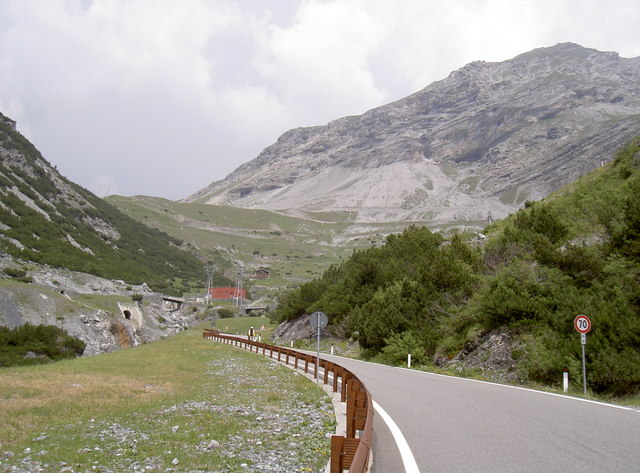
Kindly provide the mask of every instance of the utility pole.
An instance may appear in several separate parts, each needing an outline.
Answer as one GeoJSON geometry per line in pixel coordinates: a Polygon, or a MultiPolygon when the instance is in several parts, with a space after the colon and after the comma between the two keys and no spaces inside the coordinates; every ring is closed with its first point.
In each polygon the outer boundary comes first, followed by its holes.
{"type": "Polygon", "coordinates": [[[242,289],[243,285],[242,274],[242,269],[241,266],[238,270],[236,277],[236,287],[235,291],[236,301],[236,305],[240,308],[242,308],[243,301],[242,300],[242,289]]]}
{"type": "Polygon", "coordinates": [[[214,275],[217,269],[217,265],[213,264],[214,263],[207,262],[207,263],[204,268],[205,272],[207,276],[207,290],[205,298],[208,302],[210,300],[211,296],[211,291],[213,279],[213,275],[214,275]]]}

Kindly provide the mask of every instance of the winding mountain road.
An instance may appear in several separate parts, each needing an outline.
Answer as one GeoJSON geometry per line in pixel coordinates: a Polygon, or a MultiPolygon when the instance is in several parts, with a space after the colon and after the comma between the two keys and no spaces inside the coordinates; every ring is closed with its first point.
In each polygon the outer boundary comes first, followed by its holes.
{"type": "Polygon", "coordinates": [[[563,396],[524,389],[379,365],[322,354],[325,359],[338,363],[356,374],[367,386],[377,406],[374,427],[374,473],[460,472],[489,473],[512,472],[552,473],[559,472],[601,473],[640,472],[640,411],[563,396]],[[379,409],[388,413],[403,434],[415,462],[407,468],[387,424],[383,420],[379,409]]]}

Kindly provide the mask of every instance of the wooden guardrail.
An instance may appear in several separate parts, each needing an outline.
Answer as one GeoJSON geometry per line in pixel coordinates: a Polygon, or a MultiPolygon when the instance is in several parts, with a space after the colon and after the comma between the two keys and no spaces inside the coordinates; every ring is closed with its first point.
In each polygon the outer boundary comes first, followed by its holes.
{"type": "Polygon", "coordinates": [[[373,418],[373,406],[370,394],[363,383],[351,372],[338,364],[321,359],[316,359],[315,355],[308,354],[284,347],[281,347],[222,333],[213,329],[204,329],[203,337],[212,340],[240,347],[273,358],[277,356],[277,360],[289,365],[291,361],[296,369],[303,369],[308,374],[312,368],[314,377],[322,379],[324,384],[331,384],[334,393],[340,392],[341,402],[346,402],[346,436],[334,435],[331,439],[331,450],[330,473],[340,473],[347,469],[349,473],[364,473],[368,470],[372,444],[373,418]],[[320,368],[324,370],[321,377],[319,372],[320,368]]]}

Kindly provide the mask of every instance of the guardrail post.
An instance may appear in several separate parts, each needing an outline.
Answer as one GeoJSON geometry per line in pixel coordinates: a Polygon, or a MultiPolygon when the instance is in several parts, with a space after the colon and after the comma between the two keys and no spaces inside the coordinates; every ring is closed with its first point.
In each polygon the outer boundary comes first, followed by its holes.
{"type": "Polygon", "coordinates": [[[350,372],[346,370],[343,370],[341,389],[341,402],[345,402],[347,398],[347,384],[349,380],[352,376],[350,372]]]}
{"type": "Polygon", "coordinates": [[[331,452],[330,469],[330,473],[342,473],[342,467],[341,463],[342,457],[342,449],[344,442],[344,437],[335,435],[331,437],[331,452]]]}
{"type": "Polygon", "coordinates": [[[338,365],[334,365],[333,376],[333,384],[332,389],[334,393],[338,392],[338,379],[341,375],[341,369],[338,365]]]}
{"type": "Polygon", "coordinates": [[[346,417],[347,426],[346,431],[347,437],[355,437],[356,430],[363,430],[368,413],[366,392],[363,388],[362,383],[357,379],[349,379],[347,386],[346,417]]]}
{"type": "Polygon", "coordinates": [[[342,473],[344,469],[349,469],[353,462],[357,450],[360,444],[360,440],[353,438],[346,438],[342,436],[331,436],[331,450],[330,473],[342,473]]]}

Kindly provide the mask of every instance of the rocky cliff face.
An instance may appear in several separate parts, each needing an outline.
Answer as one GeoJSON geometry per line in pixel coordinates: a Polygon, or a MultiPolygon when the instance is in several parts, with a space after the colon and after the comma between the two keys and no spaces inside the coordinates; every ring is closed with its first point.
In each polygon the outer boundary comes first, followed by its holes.
{"type": "Polygon", "coordinates": [[[640,134],[640,58],[625,59],[612,52],[601,52],[569,43],[535,50],[501,63],[474,62],[406,98],[355,116],[338,119],[325,126],[290,130],[253,160],[240,167],[226,178],[192,195],[188,201],[285,211],[299,210],[316,211],[344,210],[357,213],[357,221],[419,220],[443,224],[454,220],[485,221],[490,213],[495,218],[504,216],[525,201],[539,199],[611,158],[613,151],[633,135],[640,134]]]}

